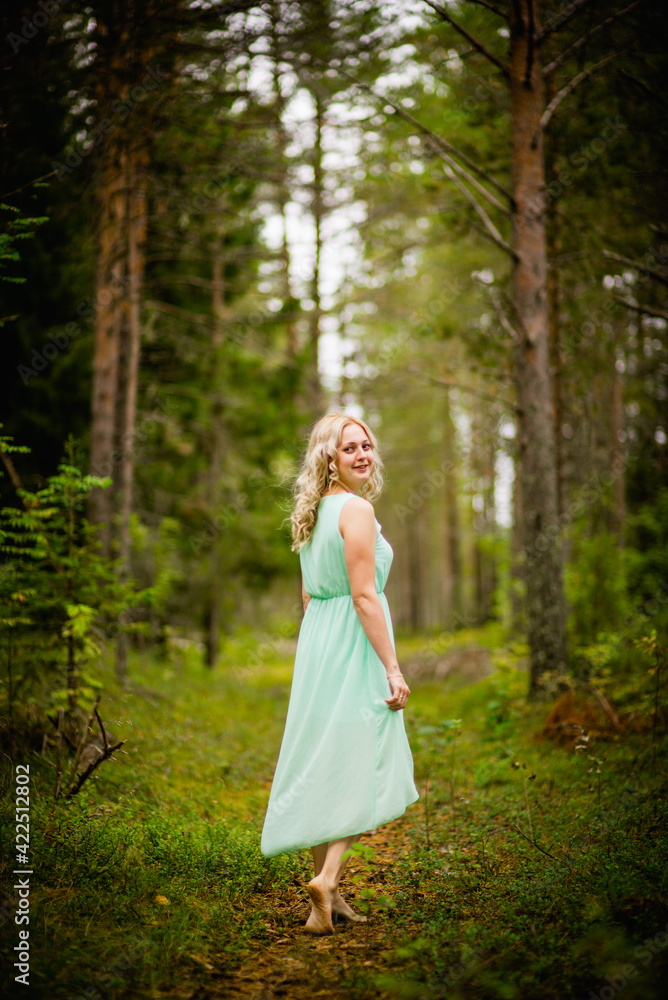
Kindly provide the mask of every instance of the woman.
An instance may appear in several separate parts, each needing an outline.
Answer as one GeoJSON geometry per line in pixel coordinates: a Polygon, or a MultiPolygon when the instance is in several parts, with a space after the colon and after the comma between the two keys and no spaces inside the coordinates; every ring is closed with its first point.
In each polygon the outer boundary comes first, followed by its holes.
{"type": "Polygon", "coordinates": [[[413,762],[401,715],[410,692],[398,666],[388,605],[383,591],[394,552],[382,536],[369,499],[377,497],[382,487],[382,465],[373,434],[363,421],[335,412],[322,418],[314,426],[296,488],[292,522],[293,550],[300,552],[304,616],[299,637],[287,720],[262,834],[262,851],[267,857],[310,846],[316,874],[307,887],[313,908],[304,929],[313,934],[333,933],[333,913],[347,920],[363,920],[344,902],[338,888],[350,847],[363,833],[400,816],[419,797],[413,780],[413,762]]]}

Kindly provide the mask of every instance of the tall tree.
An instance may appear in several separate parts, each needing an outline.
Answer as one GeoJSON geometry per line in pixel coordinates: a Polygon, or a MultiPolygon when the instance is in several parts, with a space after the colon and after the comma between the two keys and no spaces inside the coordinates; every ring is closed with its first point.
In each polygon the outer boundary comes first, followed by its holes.
{"type": "MultiPolygon", "coordinates": [[[[552,405],[553,395],[550,359],[550,326],[546,224],[544,133],[556,109],[582,81],[618,54],[614,44],[604,58],[575,74],[555,89],[551,101],[546,103],[544,82],[581,48],[591,31],[572,44],[567,43],[560,56],[545,67],[542,57],[545,42],[576,15],[582,4],[574,2],[567,10],[541,20],[539,4],[534,0],[514,0],[504,8],[482,3],[502,23],[501,35],[509,39],[509,58],[507,62],[474,34],[468,22],[454,19],[448,7],[426,0],[442,21],[464,38],[468,49],[492,64],[506,82],[509,89],[511,186],[507,191],[489,171],[431,133],[426,138],[448,163],[448,175],[467,199],[475,214],[475,224],[510,257],[512,264],[512,304],[500,317],[514,338],[512,373],[517,398],[518,454],[521,470],[522,538],[527,599],[527,615],[531,662],[530,694],[538,695],[546,674],[565,670],[567,656],[560,535],[551,531],[558,522],[559,504],[556,445],[552,405]],[[499,194],[505,198],[511,218],[510,240],[506,240],[489,214],[490,204],[497,214],[504,209],[499,194]]],[[[468,7],[478,6],[476,0],[470,0],[468,7]]]]}
{"type": "Polygon", "coordinates": [[[541,201],[545,185],[543,134],[545,108],[537,11],[534,0],[522,0],[509,4],[510,58],[508,69],[511,105],[513,298],[517,338],[513,369],[514,382],[518,401],[519,454],[522,471],[522,529],[525,564],[528,634],[531,656],[531,694],[537,694],[545,673],[566,670],[566,635],[562,575],[562,552],[557,537],[544,544],[545,530],[556,522],[559,510],[555,437],[552,410],[552,390],[550,360],[550,329],[547,290],[547,253],[545,217],[541,201]]]}
{"type": "Polygon", "coordinates": [[[91,443],[90,453],[91,469],[113,477],[114,491],[97,491],[91,502],[91,519],[104,525],[105,546],[111,550],[115,513],[119,515],[117,547],[126,562],[129,552],[129,517],[131,506],[137,386],[140,349],[140,318],[144,273],[144,247],[147,213],[147,175],[152,113],[161,88],[167,81],[162,68],[152,65],[159,50],[154,30],[148,31],[146,25],[155,24],[161,8],[150,0],[129,5],[107,0],[95,8],[94,103],[100,115],[100,130],[107,123],[98,155],[95,189],[97,198],[96,238],[95,327],[93,367],[91,443]]]}

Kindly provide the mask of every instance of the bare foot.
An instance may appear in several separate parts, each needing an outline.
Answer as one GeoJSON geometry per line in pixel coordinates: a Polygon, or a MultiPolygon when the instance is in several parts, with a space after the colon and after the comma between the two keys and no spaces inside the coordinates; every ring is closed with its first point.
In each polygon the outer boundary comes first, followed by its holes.
{"type": "Polygon", "coordinates": [[[312,904],[312,910],[304,928],[306,932],[316,935],[332,934],[334,930],[332,920],[332,910],[333,894],[331,889],[323,882],[322,877],[318,876],[310,881],[307,888],[312,904]]]}
{"type": "Polygon", "coordinates": [[[352,909],[337,890],[332,901],[332,912],[339,917],[351,922],[367,922],[367,916],[358,914],[352,909]]]}

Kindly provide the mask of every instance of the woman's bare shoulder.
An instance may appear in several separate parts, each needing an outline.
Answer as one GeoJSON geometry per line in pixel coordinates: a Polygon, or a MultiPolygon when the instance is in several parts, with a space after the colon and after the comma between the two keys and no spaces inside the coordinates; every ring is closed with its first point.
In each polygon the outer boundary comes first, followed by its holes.
{"type": "Polygon", "coordinates": [[[347,523],[370,523],[375,521],[375,517],[374,508],[371,502],[362,496],[353,495],[350,499],[345,502],[341,511],[339,523],[343,525],[347,523]]]}

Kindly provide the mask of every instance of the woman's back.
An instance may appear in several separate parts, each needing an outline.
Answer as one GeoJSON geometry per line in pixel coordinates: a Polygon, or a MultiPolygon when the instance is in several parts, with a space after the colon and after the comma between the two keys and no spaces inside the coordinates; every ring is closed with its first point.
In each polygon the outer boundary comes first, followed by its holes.
{"type": "MultiPolygon", "coordinates": [[[[311,539],[300,551],[300,560],[306,592],[313,597],[323,599],[341,596],[350,596],[350,585],[346,568],[344,540],[339,531],[339,520],[343,506],[354,495],[347,493],[324,496],[319,503],[317,521],[311,539]]],[[[393,549],[380,532],[380,526],[377,521],[376,557],[376,591],[383,592],[388,577],[393,557],[393,549]]]]}

